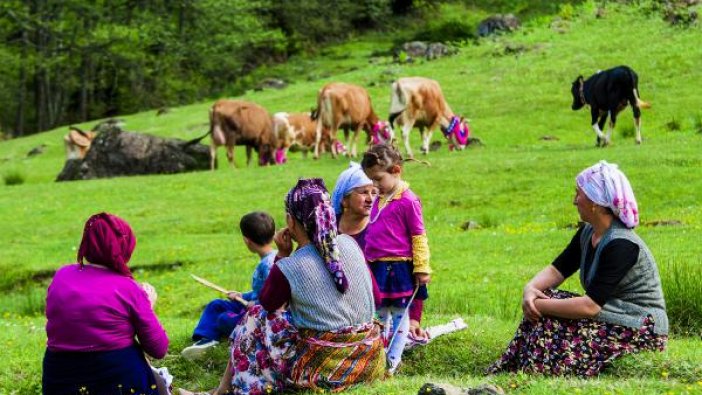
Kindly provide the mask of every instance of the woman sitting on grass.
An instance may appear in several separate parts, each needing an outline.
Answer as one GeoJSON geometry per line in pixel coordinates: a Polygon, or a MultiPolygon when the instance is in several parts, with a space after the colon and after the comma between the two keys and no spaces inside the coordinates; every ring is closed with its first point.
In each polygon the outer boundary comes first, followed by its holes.
{"type": "Polygon", "coordinates": [[[168,347],[168,339],[152,308],[156,296],[152,286],[137,284],[127,265],[135,246],[136,240],[129,225],[119,217],[105,213],[92,215],[86,224],[78,253],[78,263],[62,267],[56,273],[48,289],[46,308],[48,341],[43,363],[43,393],[55,395],[70,394],[158,394],[155,377],[144,356],[144,352],[155,358],[164,358],[168,347]]]}
{"type": "Polygon", "coordinates": [[[385,372],[385,357],[379,327],[373,323],[374,309],[371,278],[362,253],[351,237],[337,234],[335,218],[325,186],[321,179],[301,179],[288,194],[285,201],[287,227],[277,233],[275,239],[281,259],[273,266],[261,292],[258,305],[251,307],[242,321],[232,334],[231,358],[216,394],[255,394],[276,393],[289,388],[340,391],[356,383],[366,383],[382,377],[385,372]],[[293,240],[299,245],[293,253],[293,240]],[[287,312],[281,311],[287,304],[287,312]]]}
{"type": "Polygon", "coordinates": [[[636,201],[628,179],[615,165],[602,161],[580,173],[576,178],[576,194],[573,202],[585,226],[579,229],[568,246],[552,263],[533,278],[524,288],[522,306],[525,317],[504,355],[487,370],[492,373],[521,371],[555,375],[571,374],[586,377],[597,375],[616,358],[624,354],[647,350],[664,350],[667,341],[668,321],[660,279],[654,258],[646,245],[632,229],[638,225],[638,210],[636,201]],[[584,297],[554,289],[578,270],[581,285],[585,291],[584,297]]]}

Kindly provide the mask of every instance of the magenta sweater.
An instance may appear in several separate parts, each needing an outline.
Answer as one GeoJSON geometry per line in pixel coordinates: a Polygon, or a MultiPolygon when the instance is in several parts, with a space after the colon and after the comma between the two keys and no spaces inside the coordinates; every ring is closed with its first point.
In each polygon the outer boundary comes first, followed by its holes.
{"type": "Polygon", "coordinates": [[[166,354],[169,342],[165,331],[158,320],[151,306],[146,294],[134,280],[106,268],[86,265],[82,269],[78,263],[60,268],[56,273],[48,289],[46,306],[48,349],[55,352],[66,351],[83,352],[116,350],[134,345],[136,337],[144,351],[155,358],[163,358],[166,354]]]}

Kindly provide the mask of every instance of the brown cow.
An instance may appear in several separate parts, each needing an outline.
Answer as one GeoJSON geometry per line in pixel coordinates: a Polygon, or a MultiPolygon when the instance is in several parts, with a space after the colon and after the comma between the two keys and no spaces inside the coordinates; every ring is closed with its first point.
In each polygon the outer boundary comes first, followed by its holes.
{"type": "Polygon", "coordinates": [[[462,149],[470,142],[469,135],[470,131],[467,121],[455,115],[444,98],[440,85],[434,80],[421,77],[408,77],[399,79],[392,84],[390,112],[389,120],[392,128],[396,118],[401,128],[406,151],[409,157],[413,156],[412,150],[409,143],[409,133],[415,125],[419,128],[422,138],[421,152],[425,154],[429,152],[429,145],[434,129],[439,125],[444,135],[449,139],[451,147],[462,149]]]}
{"type": "Polygon", "coordinates": [[[210,148],[211,158],[211,169],[214,170],[217,146],[225,145],[227,149],[227,157],[230,165],[234,164],[234,145],[246,145],[247,167],[250,163],[252,148],[257,150],[259,157],[259,165],[274,164],[273,152],[276,145],[275,137],[273,133],[273,125],[271,117],[266,109],[257,104],[240,100],[228,100],[224,99],[216,102],[210,110],[210,124],[211,144],[210,148]]]}
{"type": "Polygon", "coordinates": [[[319,158],[319,147],[322,136],[322,129],[329,128],[332,141],[332,156],[336,157],[338,149],[334,142],[337,138],[337,132],[340,127],[344,130],[346,146],[349,146],[348,136],[350,130],[354,130],[351,139],[350,156],[357,157],[357,140],[360,130],[364,129],[369,135],[379,133],[392,139],[392,130],[388,124],[379,120],[372,108],[370,96],[364,88],[355,85],[343,83],[329,83],[320,90],[318,95],[316,120],[318,120],[316,133],[314,158],[319,158]]]}
{"type": "Polygon", "coordinates": [[[63,137],[67,160],[74,159],[83,159],[90,148],[92,141],[95,137],[96,133],[92,131],[83,132],[83,131],[75,127],[69,127],[69,133],[63,137]]]}

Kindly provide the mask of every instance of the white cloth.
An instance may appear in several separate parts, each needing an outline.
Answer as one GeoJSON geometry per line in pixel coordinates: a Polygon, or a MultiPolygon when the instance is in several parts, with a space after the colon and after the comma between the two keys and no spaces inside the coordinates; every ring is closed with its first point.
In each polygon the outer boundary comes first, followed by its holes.
{"type": "Polygon", "coordinates": [[[603,160],[592,166],[582,171],[576,178],[576,183],[578,187],[582,189],[586,196],[597,205],[611,209],[614,214],[629,228],[633,228],[637,226],[639,222],[639,215],[637,203],[632,189],[628,179],[618,168],[617,164],[611,164],[603,160]]]}
{"type": "Polygon", "coordinates": [[[338,178],[332,194],[331,202],[336,215],[341,215],[342,209],[342,201],[344,197],[351,193],[354,188],[363,186],[372,185],[372,181],[367,177],[359,163],[351,161],[348,169],[347,169],[340,174],[338,178]]]}

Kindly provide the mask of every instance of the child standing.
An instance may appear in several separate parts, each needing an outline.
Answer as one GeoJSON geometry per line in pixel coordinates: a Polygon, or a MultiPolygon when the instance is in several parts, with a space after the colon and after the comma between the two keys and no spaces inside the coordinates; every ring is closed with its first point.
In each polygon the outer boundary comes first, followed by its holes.
{"type": "Polygon", "coordinates": [[[252,279],[252,290],[244,293],[231,292],[227,295],[227,299],[217,299],[212,301],[206,306],[194,331],[192,337],[196,343],[182,350],[182,355],[188,359],[196,359],[204,355],[206,350],[217,345],[222,337],[229,336],[234,328],[239,322],[245,313],[248,307],[258,303],[259,294],[274,262],[276,251],[272,246],[273,237],[275,233],[275,224],[273,218],[265,212],[253,212],[243,216],[240,221],[240,229],[242,233],[244,242],[248,249],[260,257],[260,261],[255,270],[252,279]],[[248,301],[247,306],[235,300],[239,298],[248,301]]]}
{"type": "Polygon", "coordinates": [[[429,248],[422,215],[422,208],[420,200],[409,188],[409,184],[402,180],[402,156],[393,146],[383,144],[374,146],[365,153],[361,164],[364,171],[378,189],[379,195],[372,205],[365,239],[366,243],[364,253],[379,287],[381,298],[380,307],[378,311],[379,317],[386,325],[386,339],[391,340],[387,350],[388,366],[389,373],[393,374],[401,362],[402,352],[405,346],[409,329],[409,319],[401,320],[417,286],[418,288],[415,300],[422,301],[428,298],[426,284],[430,281],[429,248]]]}

